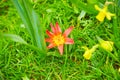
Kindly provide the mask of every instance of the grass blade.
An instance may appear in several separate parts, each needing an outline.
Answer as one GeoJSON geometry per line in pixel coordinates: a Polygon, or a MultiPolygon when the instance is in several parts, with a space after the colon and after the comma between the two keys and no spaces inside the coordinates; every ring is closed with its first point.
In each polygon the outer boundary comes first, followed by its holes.
{"type": "Polygon", "coordinates": [[[23,44],[27,44],[27,42],[19,36],[14,34],[1,34],[1,37],[7,38],[15,42],[18,42],[23,44]]]}

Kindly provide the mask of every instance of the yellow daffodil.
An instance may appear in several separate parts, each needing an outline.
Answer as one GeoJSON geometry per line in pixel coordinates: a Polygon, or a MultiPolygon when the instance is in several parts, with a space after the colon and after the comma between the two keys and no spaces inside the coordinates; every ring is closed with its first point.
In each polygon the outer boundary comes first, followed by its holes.
{"type": "MultiPolygon", "coordinates": [[[[96,19],[100,21],[101,23],[103,21],[105,17],[109,20],[111,20],[111,17],[114,16],[115,16],[115,14],[108,12],[108,4],[110,4],[110,2],[107,2],[101,10],[100,6],[99,8],[98,5],[96,5],[94,6],[96,10],[100,11],[99,12],[97,16],[96,15],[96,19]]],[[[111,1],[111,3],[112,3],[112,2],[111,1]]]]}
{"type": "Polygon", "coordinates": [[[96,49],[97,47],[98,49],[98,45],[99,44],[95,45],[90,49],[89,49],[85,46],[81,48],[84,48],[86,50],[84,54],[83,55],[84,58],[88,60],[91,58],[92,54],[96,49]]]}
{"type": "Polygon", "coordinates": [[[120,68],[119,67],[118,72],[120,72],[120,68]]]}
{"type": "Polygon", "coordinates": [[[113,49],[113,44],[115,44],[111,41],[106,41],[102,39],[99,37],[97,37],[101,47],[107,51],[112,51],[113,49]]]}
{"type": "Polygon", "coordinates": [[[113,42],[111,41],[102,41],[100,44],[100,46],[104,49],[108,51],[112,51],[113,49],[113,42]]]}

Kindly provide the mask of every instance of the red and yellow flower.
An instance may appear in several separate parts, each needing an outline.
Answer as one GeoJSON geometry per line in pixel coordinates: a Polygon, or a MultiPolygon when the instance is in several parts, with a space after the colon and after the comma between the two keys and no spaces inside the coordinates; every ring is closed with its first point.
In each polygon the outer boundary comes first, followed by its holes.
{"type": "Polygon", "coordinates": [[[74,42],[74,40],[70,38],[68,38],[68,36],[73,29],[73,26],[70,27],[66,30],[65,31],[62,35],[62,32],[60,28],[58,23],[56,21],[56,26],[53,26],[51,22],[50,27],[51,25],[52,32],[51,32],[47,30],[46,32],[49,37],[50,38],[46,38],[45,41],[51,43],[48,45],[48,49],[52,48],[56,46],[57,46],[59,51],[61,55],[63,54],[63,50],[64,44],[73,44],[74,42]]]}

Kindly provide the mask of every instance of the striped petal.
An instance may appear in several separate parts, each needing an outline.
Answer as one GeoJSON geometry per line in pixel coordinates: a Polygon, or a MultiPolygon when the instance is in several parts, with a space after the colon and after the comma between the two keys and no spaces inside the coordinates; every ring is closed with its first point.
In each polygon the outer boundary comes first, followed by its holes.
{"type": "Polygon", "coordinates": [[[50,43],[47,48],[49,49],[54,47],[56,46],[52,43],[50,43]]]}
{"type": "Polygon", "coordinates": [[[63,55],[63,45],[59,45],[61,46],[58,46],[58,49],[61,55],[63,55]]]}
{"type": "Polygon", "coordinates": [[[74,40],[70,38],[66,38],[66,40],[65,44],[74,44],[74,40]]]}
{"type": "Polygon", "coordinates": [[[55,31],[55,28],[51,22],[50,24],[51,28],[53,33],[55,33],[56,29],[55,31]]]}
{"type": "Polygon", "coordinates": [[[55,26],[56,30],[56,33],[61,33],[62,32],[58,23],[57,21],[56,24],[56,28],[55,26]]]}
{"type": "Polygon", "coordinates": [[[49,37],[53,37],[54,34],[51,32],[47,30],[46,32],[49,37]]]}
{"type": "Polygon", "coordinates": [[[48,42],[52,42],[52,39],[50,38],[46,38],[45,41],[48,42]]]}
{"type": "Polygon", "coordinates": [[[66,30],[64,30],[66,31],[62,34],[67,37],[73,29],[75,27],[72,26],[70,27],[66,30]]]}

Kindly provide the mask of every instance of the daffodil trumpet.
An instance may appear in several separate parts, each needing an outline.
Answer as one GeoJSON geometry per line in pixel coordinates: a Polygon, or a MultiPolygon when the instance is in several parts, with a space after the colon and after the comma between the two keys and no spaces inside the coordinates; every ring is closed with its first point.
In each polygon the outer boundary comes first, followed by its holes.
{"type": "Polygon", "coordinates": [[[97,14],[96,19],[100,21],[101,22],[103,22],[105,18],[105,17],[109,20],[111,20],[111,17],[116,15],[114,14],[109,12],[108,9],[108,5],[113,3],[111,2],[106,2],[104,6],[102,7],[104,8],[100,8],[98,5],[94,5],[95,9],[99,11],[98,16],[97,14]]]}

